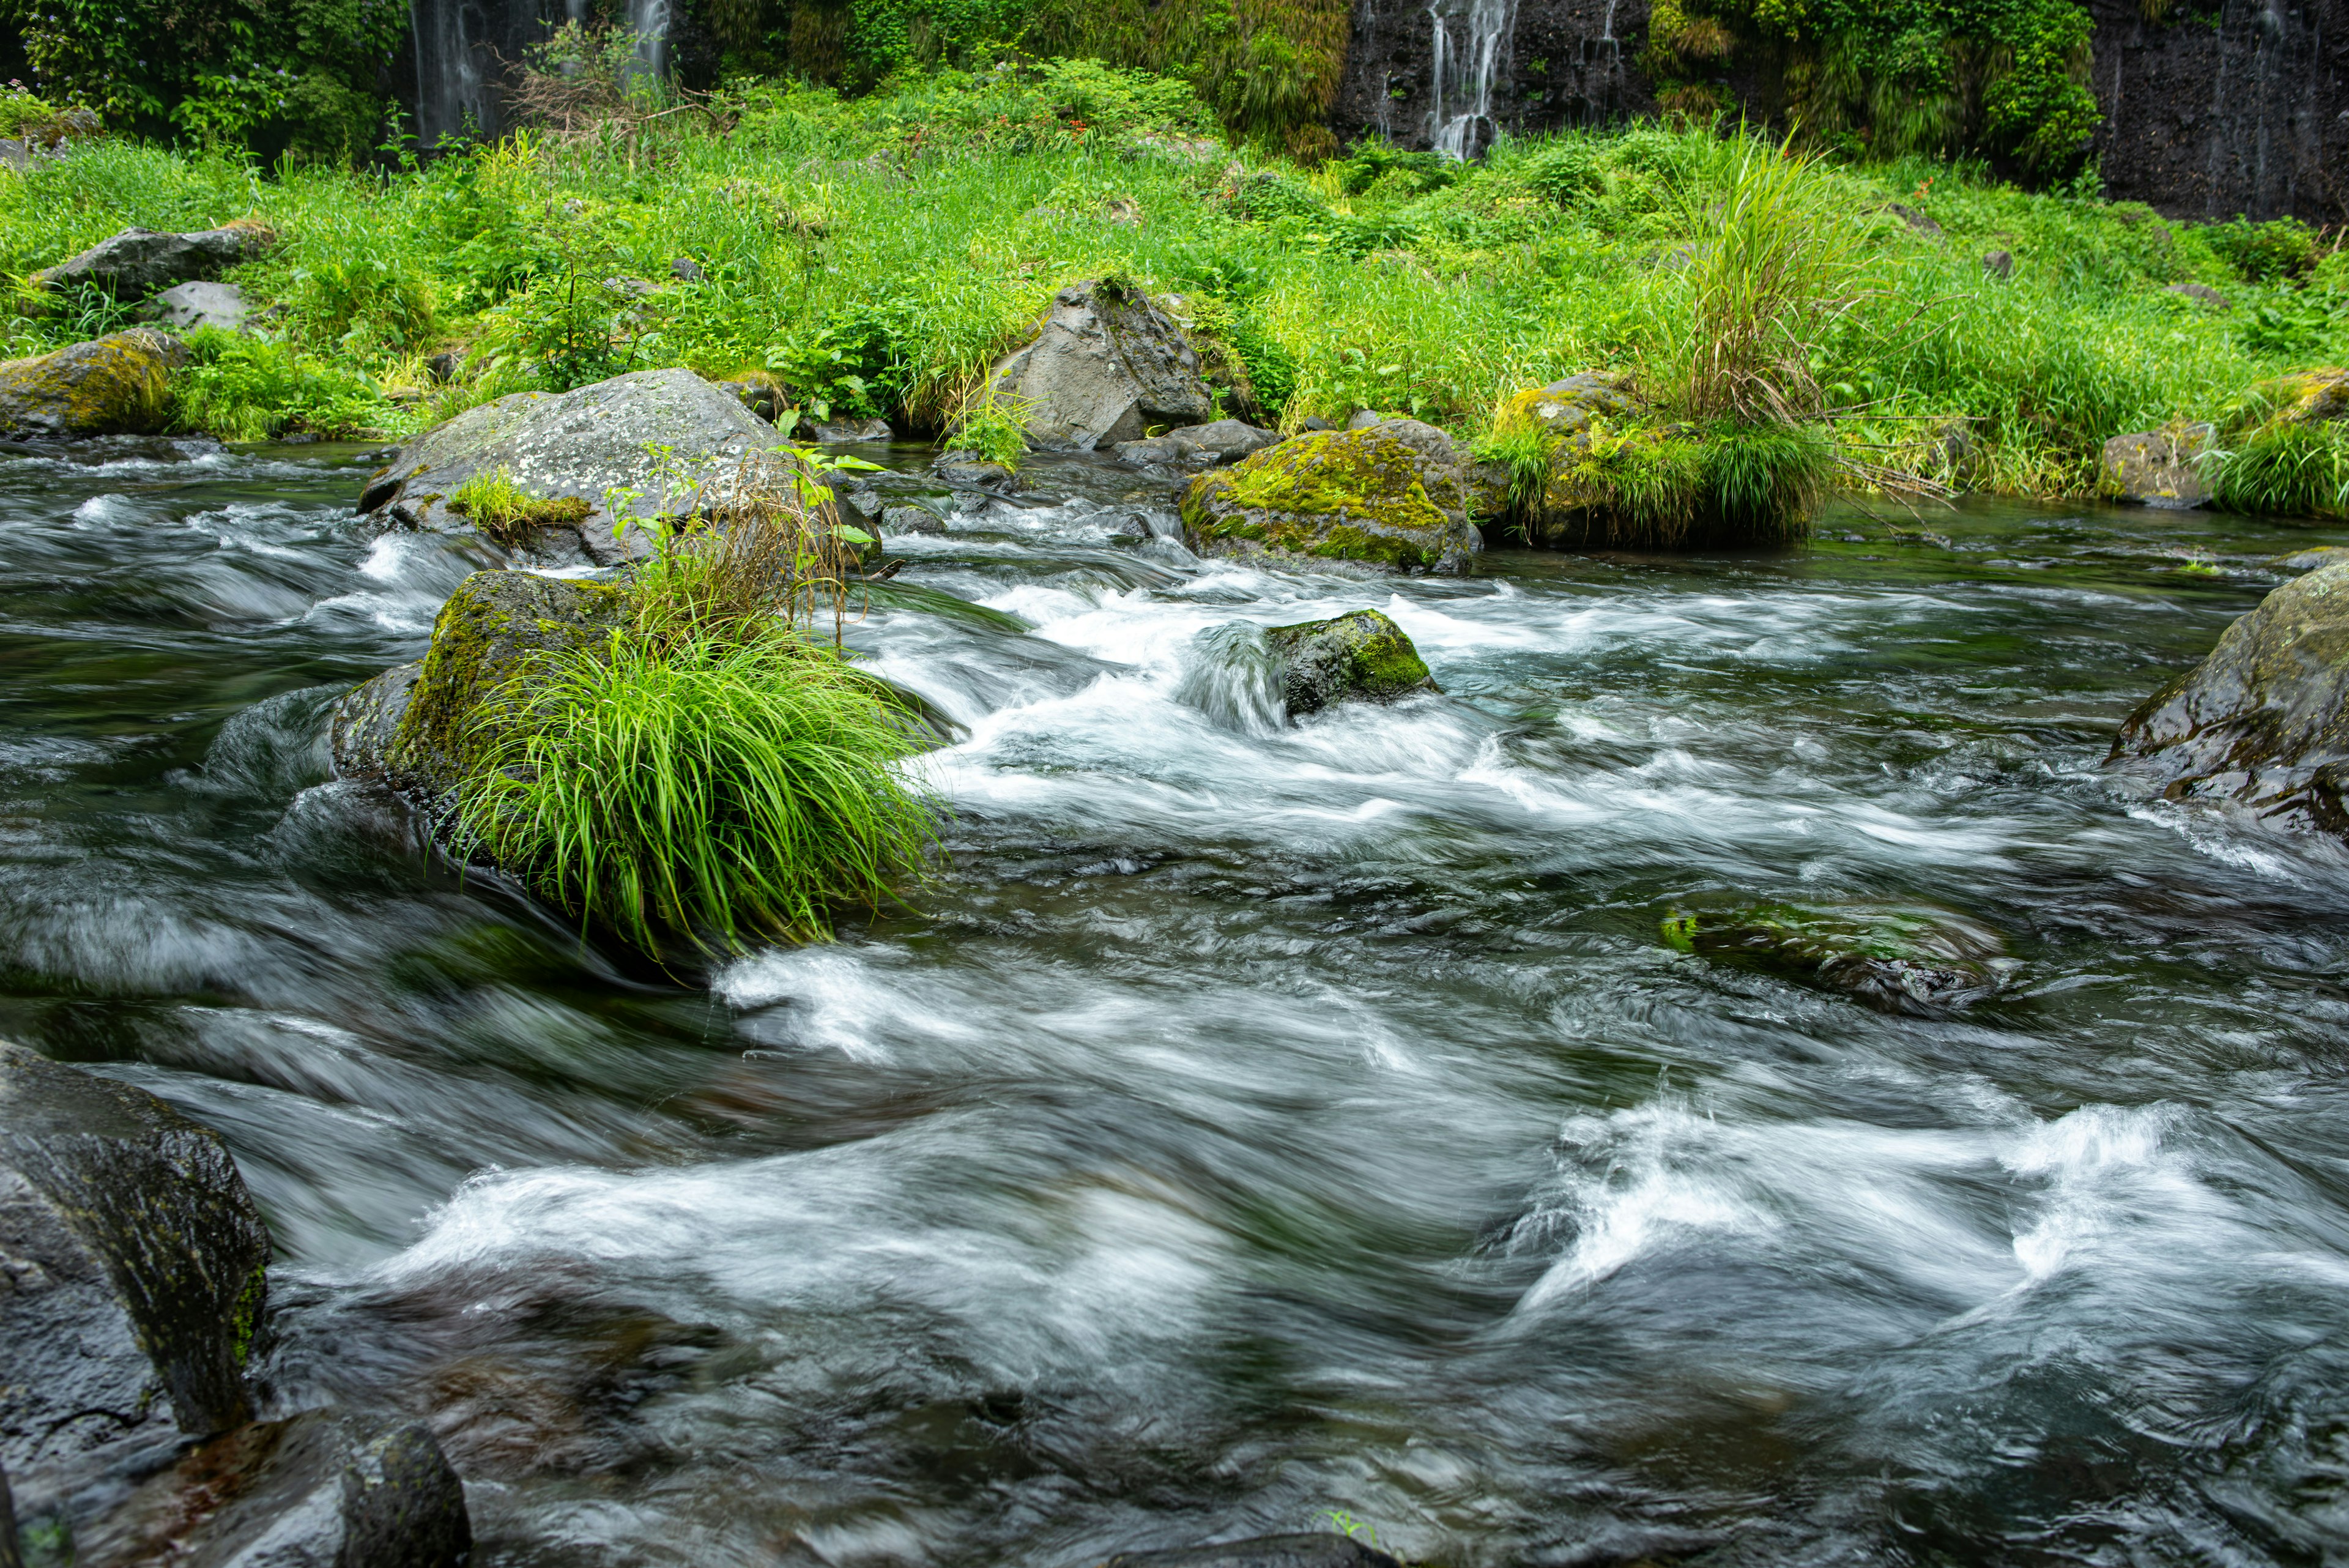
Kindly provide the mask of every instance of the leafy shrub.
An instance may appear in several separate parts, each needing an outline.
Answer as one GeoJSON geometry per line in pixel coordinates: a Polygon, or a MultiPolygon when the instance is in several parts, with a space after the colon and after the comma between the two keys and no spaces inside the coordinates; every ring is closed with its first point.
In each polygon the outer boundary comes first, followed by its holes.
{"type": "Polygon", "coordinates": [[[211,434],[226,441],[260,441],[295,431],[336,438],[377,433],[398,421],[398,413],[364,376],[301,356],[292,346],[203,327],[186,335],[191,363],[174,376],[173,429],[211,434]]]}
{"type": "Polygon", "coordinates": [[[981,383],[964,401],[947,437],[955,447],[975,452],[988,461],[1016,471],[1027,450],[1026,429],[1030,411],[1029,400],[1001,391],[990,383],[981,383]]]}
{"type": "Polygon", "coordinates": [[[2256,282],[2299,275],[2311,270],[2317,258],[2316,236],[2307,226],[2290,217],[2255,223],[2240,216],[2227,223],[2210,225],[2199,230],[2200,236],[2212,251],[2246,279],[2256,282]]]}

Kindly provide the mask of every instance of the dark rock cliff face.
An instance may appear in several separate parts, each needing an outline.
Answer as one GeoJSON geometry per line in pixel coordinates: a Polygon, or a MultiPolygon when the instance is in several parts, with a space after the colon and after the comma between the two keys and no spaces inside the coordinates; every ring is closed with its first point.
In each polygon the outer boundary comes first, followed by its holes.
{"type": "Polygon", "coordinates": [[[1471,157],[1489,145],[1496,130],[1532,131],[1601,123],[1654,111],[1653,98],[1632,61],[1645,42],[1650,0],[1357,0],[1349,53],[1332,110],[1331,126],[1343,142],[1379,136],[1408,148],[1439,147],[1471,157]]]}
{"type": "Polygon", "coordinates": [[[2114,198],[2144,201],[2169,216],[2195,219],[2293,215],[2322,223],[2349,218],[2349,0],[2224,0],[2216,27],[2204,19],[2158,26],[2146,24],[2138,0],[2094,0],[2094,86],[2106,119],[2095,144],[2109,192],[2114,198]]]}

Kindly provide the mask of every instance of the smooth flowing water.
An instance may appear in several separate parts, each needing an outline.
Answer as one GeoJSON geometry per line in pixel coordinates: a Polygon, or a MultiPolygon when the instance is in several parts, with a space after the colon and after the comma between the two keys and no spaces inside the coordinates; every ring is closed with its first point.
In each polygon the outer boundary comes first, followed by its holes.
{"type": "Polygon", "coordinates": [[[487,1563],[1091,1564],[1113,1550],[1360,1521],[1401,1556],[1441,1563],[2321,1563],[2349,1553],[2349,851],[2249,818],[2161,803],[2098,767],[2118,719],[2282,576],[2271,556],[2333,536],[2232,518],[1982,503],[1919,518],[1839,514],[1806,552],[1674,560],[1495,554],[1473,578],[1356,581],[1199,564],[1169,540],[1165,495],[1112,468],[1040,462],[1030,504],[955,497],[947,533],[890,539],[909,563],[853,639],[968,732],[931,763],[957,806],[949,864],[910,913],[818,947],[747,956],[696,991],[582,947],[562,921],[430,859],[390,802],[327,775],[321,731],[339,691],[422,648],[436,606],[476,561],[445,539],[366,535],[349,512],[367,453],[140,443],[1,457],[0,1033],[157,1091],[229,1138],[280,1244],[270,1376],[281,1408],[334,1397],[429,1419],[467,1480],[487,1563]],[[2004,993],[1954,1016],[1910,1018],[1666,948],[1657,922],[1679,904],[1718,897],[1926,904],[1999,932],[2019,966],[2004,993]],[[1273,624],[1380,607],[1416,639],[1444,694],[1281,723],[1234,623],[1273,624]]]}

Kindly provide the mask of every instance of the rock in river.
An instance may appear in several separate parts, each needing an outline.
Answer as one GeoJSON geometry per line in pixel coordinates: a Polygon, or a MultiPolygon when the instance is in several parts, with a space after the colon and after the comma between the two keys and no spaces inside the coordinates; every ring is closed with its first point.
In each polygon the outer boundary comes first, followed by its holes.
{"type": "Polygon", "coordinates": [[[237,1426],[250,1418],[243,1366],[264,1306],[269,1240],[258,1212],[221,1139],[145,1091],[55,1063],[22,1046],[0,1043],[0,1461],[12,1480],[17,1512],[27,1521],[73,1511],[109,1477],[157,1462],[185,1440],[237,1426]]]}
{"type": "Polygon", "coordinates": [[[2272,590],[2258,607],[2231,624],[2202,663],[2163,688],[2127,718],[2107,763],[2157,779],[2168,798],[2230,798],[2268,815],[2300,816],[2335,833],[2349,834],[2349,815],[2341,799],[2349,780],[2349,562],[2326,565],[2272,590]]]}
{"type": "Polygon", "coordinates": [[[1025,400],[1030,443],[1047,451],[1086,450],[1143,438],[1149,425],[1188,426],[1214,419],[1213,397],[1202,378],[1200,358],[1179,327],[1139,292],[1112,281],[1074,284],[1058,293],[1038,338],[999,361],[992,377],[997,392],[1025,400]]]}
{"type": "Polygon", "coordinates": [[[0,437],[26,440],[64,440],[102,435],[149,433],[160,428],[169,408],[171,371],[187,363],[187,348],[175,337],[149,328],[135,328],[60,348],[47,355],[0,364],[0,437]]]}
{"type": "Polygon", "coordinates": [[[235,223],[215,229],[181,233],[129,228],[66,261],[33,275],[36,285],[63,288],[92,284],[120,300],[139,299],[181,282],[215,278],[223,269],[260,254],[271,243],[270,232],[255,224],[235,223]]]}
{"type": "Polygon", "coordinates": [[[1265,641],[1280,662],[1282,691],[1288,714],[1309,714],[1341,701],[1389,703],[1414,692],[1439,690],[1407,635],[1390,618],[1376,610],[1363,609],[1331,619],[1267,628],[1265,641]]]}
{"type": "Polygon", "coordinates": [[[1334,1532],[1304,1532],[1238,1540],[1187,1548],[1122,1553],[1111,1558],[1104,1568],[1401,1568],[1393,1557],[1350,1537],[1334,1532]]]}
{"type": "Polygon", "coordinates": [[[1734,962],[1839,991],[1882,1011],[1931,1015],[1994,995],[2013,966],[1994,932],[1944,910],[1766,904],[1674,912],[1661,922],[1665,942],[1682,951],[1734,962]]]}
{"type": "Polygon", "coordinates": [[[1460,571],[1483,546],[1470,514],[1483,504],[1466,450],[1443,432],[1413,421],[1388,421],[1360,430],[1304,434],[1257,452],[1232,467],[1194,479],[1181,504],[1187,544],[1200,556],[1272,556],[1306,564],[1351,563],[1411,570],[1460,571]]]}

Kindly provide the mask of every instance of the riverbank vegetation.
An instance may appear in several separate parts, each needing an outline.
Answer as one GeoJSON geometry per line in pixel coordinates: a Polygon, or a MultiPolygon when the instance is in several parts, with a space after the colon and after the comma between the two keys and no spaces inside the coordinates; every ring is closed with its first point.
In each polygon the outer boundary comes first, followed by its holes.
{"type": "MultiPolygon", "coordinates": [[[[1514,393],[1586,369],[1619,369],[1651,394],[1689,388],[1703,350],[1689,335],[1717,330],[1776,261],[1720,244],[1723,213],[1759,158],[1784,158],[1783,198],[1837,242],[1837,275],[1801,279],[1766,331],[1770,384],[1795,388],[1837,457],[1951,485],[2063,496],[2093,492],[2102,441],[2182,419],[2243,430],[2243,400],[2292,370],[2349,358],[2349,260],[2295,223],[2183,225],[2080,192],[2023,192],[1971,164],[1798,157],[1738,132],[1651,125],[1504,141],[1475,166],[1369,144],[1316,166],[1226,145],[1212,111],[1182,82],[1081,60],[907,76],[862,99],[798,85],[744,85],[703,113],[636,124],[626,138],[526,131],[390,171],[255,164],[242,154],[101,139],[0,185],[0,267],[19,279],[6,331],[21,355],[119,324],[128,307],[101,298],[45,296],[21,279],[128,224],[179,229],[252,217],[282,243],[233,275],[261,314],[261,336],[202,346],[179,414],[183,427],[225,434],[403,432],[500,393],[677,363],[715,378],[771,379],[790,403],[940,433],[1064,283],[1110,275],[1179,298],[1183,318],[1240,367],[1264,415],[1290,426],[1365,407],[1414,415],[1489,441],[1514,393]],[[443,384],[429,356],[456,352],[462,367],[443,384]]],[[[2349,477],[2329,436],[2294,457],[2310,493],[2349,477]]],[[[1719,414],[1700,396],[1679,416],[1699,425],[1719,414]]]]}

